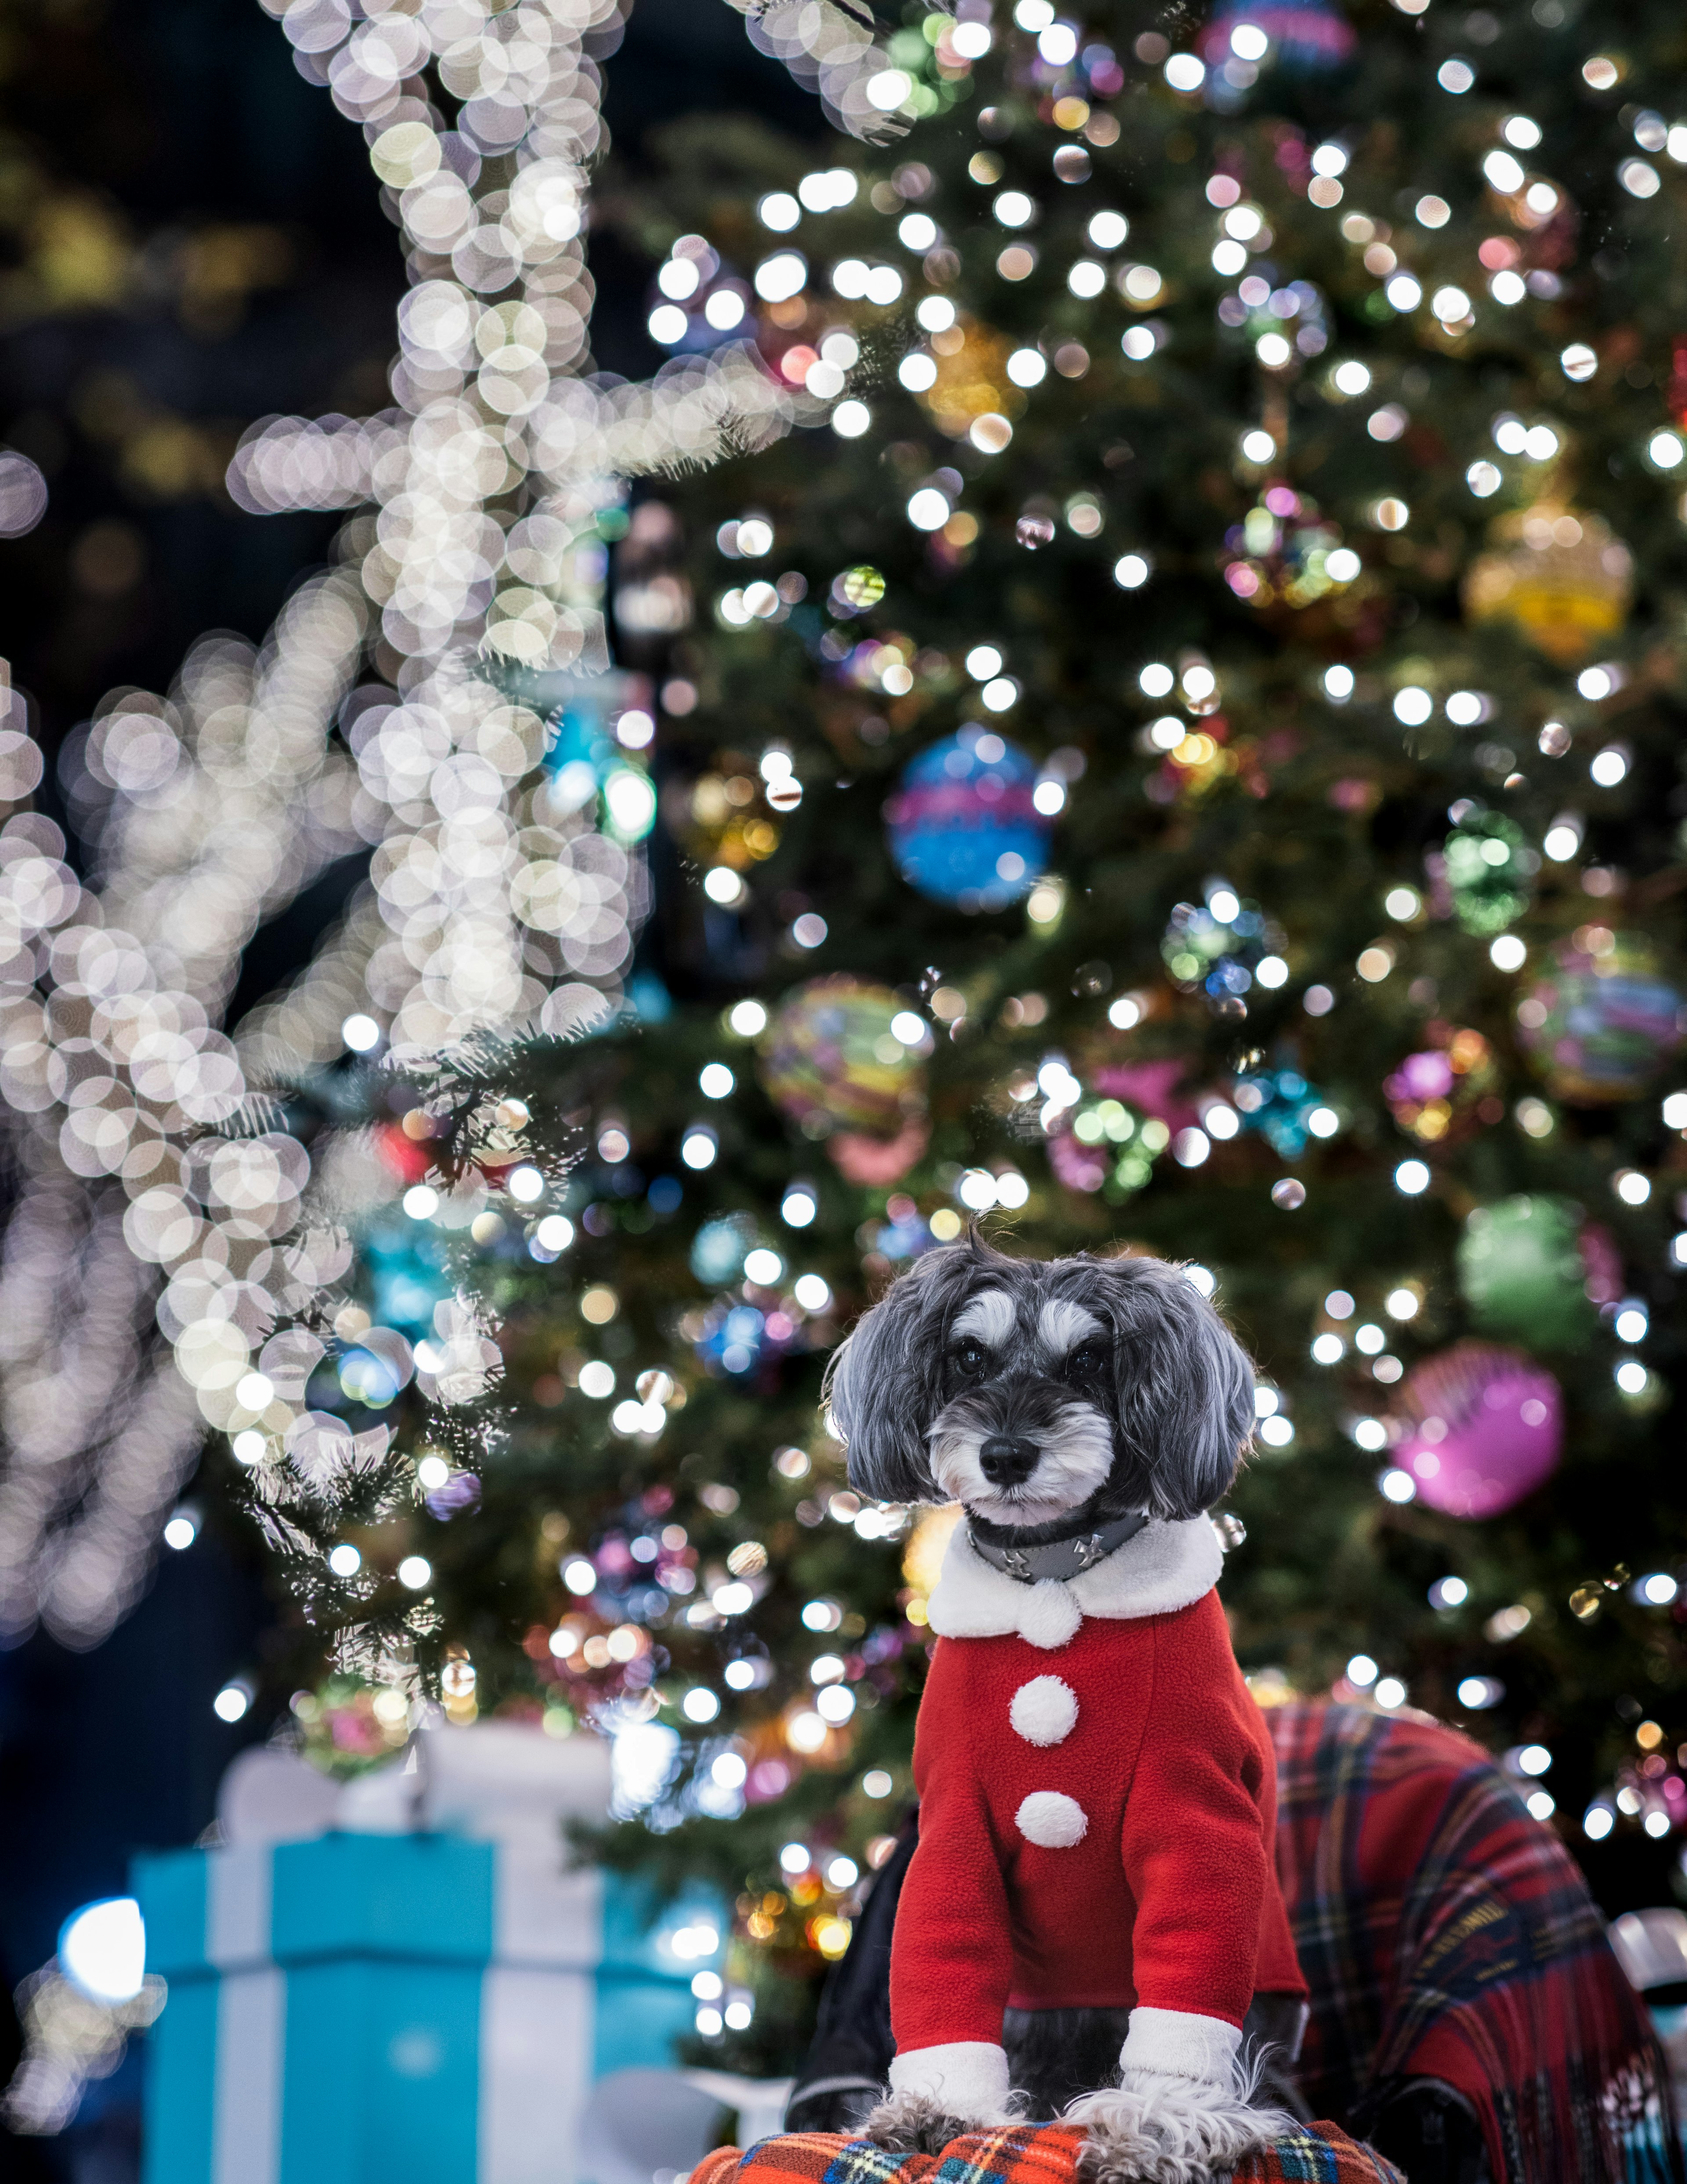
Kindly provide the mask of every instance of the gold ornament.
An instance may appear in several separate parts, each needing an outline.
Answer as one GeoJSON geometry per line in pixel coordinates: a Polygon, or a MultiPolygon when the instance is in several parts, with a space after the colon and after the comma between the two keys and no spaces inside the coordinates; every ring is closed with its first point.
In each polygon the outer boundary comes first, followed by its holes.
{"type": "Polygon", "coordinates": [[[975,420],[991,414],[1015,417],[1024,409],[1025,396],[1008,378],[1006,366],[1015,344],[964,315],[951,326],[932,336],[929,344],[938,374],[934,383],[917,397],[940,431],[951,438],[965,438],[975,420]]]}
{"type": "Polygon", "coordinates": [[[1544,501],[1495,521],[1492,532],[1497,547],[1473,561],[1462,585],[1466,612],[1473,622],[1511,621],[1534,646],[1562,667],[1573,665],[1624,626],[1632,598],[1633,562],[1629,549],[1597,515],[1573,512],[1561,502],[1544,501]]]}

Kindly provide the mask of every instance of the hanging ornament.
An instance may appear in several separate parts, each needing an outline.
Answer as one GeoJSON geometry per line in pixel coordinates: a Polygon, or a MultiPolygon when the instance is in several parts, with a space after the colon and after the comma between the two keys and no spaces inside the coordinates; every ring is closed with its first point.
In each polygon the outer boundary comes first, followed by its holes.
{"type": "Polygon", "coordinates": [[[1474,559],[1463,582],[1465,610],[1473,623],[1509,621],[1539,650],[1562,666],[1572,666],[1623,627],[1632,597],[1633,562],[1629,549],[1597,515],[1572,512],[1562,503],[1544,501],[1523,512],[1500,518],[1491,528],[1497,548],[1474,559]]]}
{"type": "MultiPolygon", "coordinates": [[[[1428,1143],[1445,1138],[1457,1118],[1490,1096],[1495,1078],[1491,1050],[1485,1038],[1473,1030],[1434,1024],[1429,1028],[1441,1036],[1445,1044],[1406,1056],[1382,1086],[1396,1123],[1428,1143]]],[[[1495,1119],[1489,1112],[1481,1119],[1495,1119]]]]}
{"type": "Polygon", "coordinates": [[[715,1218],[703,1224],[694,1235],[689,1256],[690,1268],[698,1280],[710,1288],[720,1288],[736,1281],[743,1273],[745,1256],[754,1245],[756,1231],[752,1216],[743,1212],[715,1218]]]}
{"type": "Polygon", "coordinates": [[[1636,1098],[1646,1091],[1687,1037],[1687,1007],[1677,986],[1663,975],[1656,952],[1645,935],[1614,933],[1604,927],[1583,927],[1554,950],[1555,967],[1537,982],[1517,1011],[1520,1041],[1556,1095],[1573,1104],[1592,1106],[1636,1098]]]}
{"type": "Polygon", "coordinates": [[[1050,1170],[1065,1187],[1086,1194],[1103,1193],[1111,1202],[1120,1202],[1148,1182],[1155,1160],[1171,1142],[1172,1130],[1163,1119],[1133,1110],[1115,1096],[1082,1100],[1064,1125],[1048,1140],[1050,1170]]]}
{"type": "MultiPolygon", "coordinates": [[[[1333,603],[1350,591],[1364,572],[1359,554],[1343,543],[1339,526],[1320,517],[1317,503],[1278,483],[1267,488],[1241,523],[1227,532],[1225,578],[1233,593],[1256,610],[1288,610],[1278,620],[1294,621],[1302,611],[1322,603],[1333,603]]],[[[1296,314],[1305,319],[1293,334],[1297,346],[1305,337],[1309,352],[1318,354],[1328,340],[1310,315],[1296,314]]]]}
{"type": "Polygon", "coordinates": [[[1485,1333],[1526,1342],[1539,1351],[1571,1350],[1584,1346],[1598,1325],[1597,1304],[1621,1293],[1620,1259],[1612,1280],[1611,1240],[1605,1232],[1584,1223],[1582,1208],[1568,1199],[1549,1195],[1517,1195],[1472,1212],[1456,1253],[1459,1286],[1476,1324],[1485,1333]]]}
{"type": "Polygon", "coordinates": [[[999,909],[1022,895],[1046,869],[1051,820],[1038,810],[1034,800],[1037,769],[1027,755],[994,732],[969,725],[955,737],[927,749],[910,762],[885,810],[892,855],[905,881],[930,899],[971,911],[999,909]]]}
{"type": "Polygon", "coordinates": [[[1444,844],[1442,875],[1458,922],[1467,933],[1489,939],[1506,929],[1528,908],[1531,881],[1539,865],[1539,855],[1527,845],[1522,827],[1507,816],[1473,805],[1465,809],[1444,844]]]}
{"type": "MultiPolygon", "coordinates": [[[[925,1068],[921,1056],[896,1036],[891,1026],[904,1007],[890,989],[839,972],[809,982],[789,994],[778,1010],[761,1044],[760,1074],[764,1087],[782,1112],[812,1139],[831,1140],[838,1132],[887,1147],[905,1138],[911,1125],[923,1130],[925,1068]]],[[[918,1156],[917,1146],[904,1166],[918,1156]]]]}
{"type": "MultiPolygon", "coordinates": [[[[1256,973],[1267,960],[1279,963],[1283,936],[1254,902],[1242,900],[1227,882],[1215,879],[1208,883],[1203,905],[1179,904],[1173,909],[1161,942],[1161,956],[1173,980],[1185,992],[1204,991],[1215,1014],[1246,1015],[1244,995],[1255,984],[1256,973]]],[[[1278,983],[1268,973],[1264,983],[1278,983]]]]}
{"type": "Polygon", "coordinates": [[[1233,45],[1232,32],[1244,25],[1263,33],[1284,70],[1293,75],[1320,74],[1339,67],[1353,55],[1358,40],[1352,26],[1328,0],[1270,0],[1270,4],[1256,4],[1256,0],[1234,0],[1214,15],[1200,42],[1203,57],[1212,69],[1228,64],[1238,49],[1233,45]]]}
{"type": "Polygon", "coordinates": [[[1236,1079],[1230,1097],[1240,1117],[1244,1131],[1261,1134],[1282,1158],[1292,1160],[1304,1151],[1316,1116],[1329,1115],[1332,1132],[1335,1126],[1334,1116],[1318,1092],[1296,1068],[1287,1067],[1256,1072],[1236,1079]]]}
{"type": "Polygon", "coordinates": [[[1562,1400],[1556,1379],[1523,1354],[1484,1342],[1463,1341],[1418,1366],[1403,1384],[1400,1401],[1406,1428],[1393,1448],[1394,1462],[1414,1479],[1418,1500],[1445,1513],[1477,1520],[1511,1508],[1541,1484],[1558,1465],[1562,1440],[1562,1400]]]}

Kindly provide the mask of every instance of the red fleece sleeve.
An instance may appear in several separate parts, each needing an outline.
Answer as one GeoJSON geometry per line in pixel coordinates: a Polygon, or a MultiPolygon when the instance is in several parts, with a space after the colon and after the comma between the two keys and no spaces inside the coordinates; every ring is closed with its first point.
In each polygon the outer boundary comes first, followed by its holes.
{"type": "Polygon", "coordinates": [[[1261,1794],[1262,1763],[1260,1747],[1239,1710],[1240,1687],[1217,1595],[1211,1592],[1192,1608],[1163,1621],[1155,1632],[1152,1695],[1143,1741],[1127,1798],[1122,1848],[1125,1870],[1136,1900],[1133,1971],[1137,2002],[1150,2007],[1222,2018],[1240,2026],[1252,1997],[1262,1907],[1269,1875],[1261,1794]]]}
{"type": "Polygon", "coordinates": [[[919,1841],[905,1879],[893,1936],[890,1987],[893,2030],[899,2053],[957,2042],[1001,2042],[1004,2014],[1012,1981],[1011,1928],[999,1850],[985,1808],[960,1647],[955,1640],[938,1639],[919,1713],[915,1744],[915,1781],[920,1801],[919,1841]]]}

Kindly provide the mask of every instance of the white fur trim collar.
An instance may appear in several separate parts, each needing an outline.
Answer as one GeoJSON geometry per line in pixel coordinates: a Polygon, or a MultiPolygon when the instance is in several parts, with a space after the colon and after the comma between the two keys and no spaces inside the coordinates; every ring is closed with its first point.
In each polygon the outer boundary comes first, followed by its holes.
{"type": "Polygon", "coordinates": [[[939,1635],[960,1638],[1017,1635],[1040,1649],[1055,1651],[1075,1635],[1084,1615],[1107,1619],[1128,1619],[1173,1612],[1194,1603],[1214,1586],[1222,1567],[1222,1552],[1216,1529],[1207,1517],[1183,1521],[1154,1520],[1097,1565],[1069,1580],[1044,1580],[1027,1586],[992,1567],[974,1550],[964,1520],[951,1535],[938,1582],[928,1602],[929,1627],[939,1635]]]}

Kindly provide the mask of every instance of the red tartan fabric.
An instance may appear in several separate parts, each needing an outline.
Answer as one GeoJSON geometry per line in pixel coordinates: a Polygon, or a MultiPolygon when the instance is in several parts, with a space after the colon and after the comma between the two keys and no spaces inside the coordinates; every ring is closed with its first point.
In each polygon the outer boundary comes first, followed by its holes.
{"type": "Polygon", "coordinates": [[[1505,2184],[1623,2184],[1623,2178],[1679,2176],[1665,2071],[1645,2009],[1614,1959],[1580,1871],[1553,1830],[1528,1816],[1516,1790],[1479,1747],[1439,1725],[1348,1707],[1294,1704],[1267,1712],[1279,1772],[1278,1869],[1312,2008],[1299,2073],[1309,2103],[1368,2129],[1388,2089],[1404,2077],[1439,2077],[1463,2094],[1479,2115],[1495,2176],[1505,2184]]]}
{"type": "MultiPolygon", "coordinates": [[[[838,2134],[792,2134],[766,2140],[744,2154],[731,2147],[710,2153],[692,2173],[688,2184],[1075,2184],[1083,2133],[1066,2126],[1015,2126],[971,2133],[955,2140],[939,2154],[898,2156],[838,2134]]],[[[1328,2121],[1299,2131],[1245,2161],[1234,2171],[1231,2184],[1406,2184],[1399,2173],[1373,2152],[1328,2121]]]]}

